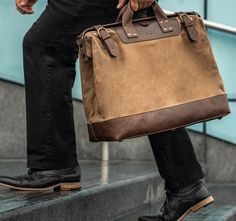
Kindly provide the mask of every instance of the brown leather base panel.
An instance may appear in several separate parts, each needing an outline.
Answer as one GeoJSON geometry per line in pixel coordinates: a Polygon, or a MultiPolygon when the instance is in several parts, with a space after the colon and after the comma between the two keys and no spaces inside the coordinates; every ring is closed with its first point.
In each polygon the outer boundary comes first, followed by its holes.
{"type": "Polygon", "coordinates": [[[204,121],[222,117],[230,113],[229,107],[226,94],[222,94],[217,96],[204,99],[161,109],[154,111],[128,116],[118,118],[101,122],[92,123],[88,124],[89,137],[91,142],[106,141],[122,141],[123,139],[130,138],[156,133],[167,131],[204,121]]]}

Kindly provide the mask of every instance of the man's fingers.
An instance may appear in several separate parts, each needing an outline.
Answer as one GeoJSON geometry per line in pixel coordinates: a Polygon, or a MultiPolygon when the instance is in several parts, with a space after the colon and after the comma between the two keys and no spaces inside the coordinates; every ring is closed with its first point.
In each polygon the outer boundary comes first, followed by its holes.
{"type": "Polygon", "coordinates": [[[139,8],[139,6],[140,2],[139,4],[137,0],[131,0],[130,3],[131,3],[131,7],[133,11],[137,11],[139,8]]]}
{"type": "Polygon", "coordinates": [[[17,10],[21,12],[21,11],[26,12],[27,12],[27,9],[25,7],[21,6],[17,6],[17,10]]]}
{"type": "Polygon", "coordinates": [[[20,9],[20,11],[25,11],[25,9],[26,11],[25,6],[22,5],[22,0],[16,0],[16,4],[17,10],[20,9]]]}
{"type": "Polygon", "coordinates": [[[34,13],[33,9],[31,8],[33,7],[28,5],[29,1],[27,0],[16,0],[16,7],[18,11],[22,14],[30,14],[34,13]]]}
{"type": "Polygon", "coordinates": [[[33,12],[32,5],[37,1],[25,0],[20,0],[20,5],[27,14],[32,14],[33,12]]]}
{"type": "Polygon", "coordinates": [[[32,10],[23,10],[19,8],[16,9],[22,14],[33,14],[35,12],[32,10]]]}
{"type": "Polygon", "coordinates": [[[143,6],[143,8],[146,8],[151,6],[154,1],[149,2],[151,1],[147,2],[145,2],[143,6]]]}
{"type": "Polygon", "coordinates": [[[20,3],[21,6],[27,6],[29,1],[27,0],[21,0],[20,3]]]}
{"type": "Polygon", "coordinates": [[[16,7],[18,11],[22,14],[30,14],[34,13],[32,9],[33,8],[30,8],[26,7],[18,6],[16,7]]]}
{"type": "Polygon", "coordinates": [[[117,9],[121,9],[126,3],[126,0],[119,0],[119,2],[117,6],[117,9]]]}
{"type": "Polygon", "coordinates": [[[26,13],[29,14],[33,14],[34,12],[32,8],[27,8],[27,9],[26,13]]]}
{"type": "Polygon", "coordinates": [[[34,5],[37,1],[38,0],[29,0],[27,6],[31,6],[30,7],[34,5]]]}
{"type": "Polygon", "coordinates": [[[34,4],[35,3],[29,2],[28,1],[27,7],[32,7],[34,4]]]}
{"type": "MultiPolygon", "coordinates": [[[[131,7],[133,11],[135,11],[145,8],[149,7],[154,1],[155,0],[130,0],[131,7]]],[[[124,0],[119,0],[119,2],[117,6],[117,9],[121,9],[126,3],[128,1],[124,0]]],[[[30,1],[32,0],[28,0],[30,1]]]]}
{"type": "Polygon", "coordinates": [[[17,9],[21,14],[26,14],[26,12],[20,8],[18,6],[17,9]]]}
{"type": "Polygon", "coordinates": [[[154,1],[155,0],[131,0],[131,6],[134,11],[135,11],[146,8],[152,5],[154,1]]]}
{"type": "Polygon", "coordinates": [[[140,10],[144,8],[145,7],[145,3],[141,2],[138,4],[138,10],[140,10]]]}

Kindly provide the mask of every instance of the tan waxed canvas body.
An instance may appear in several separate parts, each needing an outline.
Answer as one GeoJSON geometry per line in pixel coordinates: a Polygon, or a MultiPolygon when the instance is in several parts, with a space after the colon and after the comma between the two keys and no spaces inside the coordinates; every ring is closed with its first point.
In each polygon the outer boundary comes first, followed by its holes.
{"type": "Polygon", "coordinates": [[[90,141],[119,141],[128,138],[170,130],[203,121],[222,117],[230,113],[224,86],[217,67],[203,22],[199,15],[192,13],[185,13],[185,18],[194,26],[189,25],[187,30],[180,13],[167,16],[171,27],[174,31],[165,33],[159,18],[159,24],[156,17],[145,18],[133,21],[138,37],[130,38],[124,30],[124,21],[106,25],[101,29],[92,28],[85,31],[78,39],[80,49],[80,62],[82,89],[84,108],[88,124],[90,141]],[[110,51],[99,31],[108,32],[109,38],[112,42],[110,51]]]}

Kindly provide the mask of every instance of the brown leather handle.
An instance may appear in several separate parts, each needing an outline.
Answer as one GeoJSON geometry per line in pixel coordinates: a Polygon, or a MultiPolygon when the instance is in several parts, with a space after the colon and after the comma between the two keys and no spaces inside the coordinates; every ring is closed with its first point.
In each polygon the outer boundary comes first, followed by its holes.
{"type": "Polygon", "coordinates": [[[155,1],[154,1],[152,5],[153,10],[156,18],[159,19],[168,19],[167,15],[165,13],[161,8],[159,4],[155,1]]]}
{"type": "MultiPolygon", "coordinates": [[[[134,14],[134,11],[132,10],[130,2],[128,2],[121,10],[116,20],[117,21],[123,20],[122,21],[122,26],[128,38],[134,38],[138,37],[138,34],[135,29],[132,22],[134,14]]],[[[164,33],[173,31],[173,29],[170,24],[167,16],[156,1],[154,1],[152,5],[152,8],[157,21],[159,24],[161,28],[164,33]]]]}
{"type": "Polygon", "coordinates": [[[122,16],[126,9],[127,9],[128,5],[128,3],[126,4],[121,8],[119,13],[115,21],[116,22],[120,22],[122,20],[122,16]]]}

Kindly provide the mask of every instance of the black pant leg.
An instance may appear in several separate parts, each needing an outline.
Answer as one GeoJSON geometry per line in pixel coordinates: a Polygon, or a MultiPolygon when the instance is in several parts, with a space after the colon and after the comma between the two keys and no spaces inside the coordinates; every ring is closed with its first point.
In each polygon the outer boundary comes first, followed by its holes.
{"type": "Polygon", "coordinates": [[[113,22],[118,14],[116,7],[117,1],[100,0],[88,1],[75,0],[73,1],[63,0],[50,0],[45,10],[25,36],[23,44],[25,84],[26,94],[27,145],[28,167],[38,169],[59,169],[63,168],[74,167],[78,165],[76,153],[76,147],[71,90],[75,79],[75,65],[78,55],[78,47],[76,43],[76,37],[86,28],[101,23],[113,22]]]}
{"type": "Polygon", "coordinates": [[[165,189],[178,189],[182,187],[192,183],[204,177],[204,174],[200,165],[197,159],[189,136],[184,128],[180,128],[172,131],[169,131],[157,134],[148,135],[149,140],[151,145],[158,168],[161,176],[165,181],[165,189]]]}

